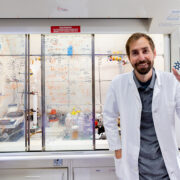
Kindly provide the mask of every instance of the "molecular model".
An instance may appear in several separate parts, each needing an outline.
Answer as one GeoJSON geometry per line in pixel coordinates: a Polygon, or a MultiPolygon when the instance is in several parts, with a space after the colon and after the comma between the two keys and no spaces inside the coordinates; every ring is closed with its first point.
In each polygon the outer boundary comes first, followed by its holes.
{"type": "Polygon", "coordinates": [[[178,61],[176,62],[175,62],[173,67],[177,70],[180,70],[180,62],[178,61]]]}

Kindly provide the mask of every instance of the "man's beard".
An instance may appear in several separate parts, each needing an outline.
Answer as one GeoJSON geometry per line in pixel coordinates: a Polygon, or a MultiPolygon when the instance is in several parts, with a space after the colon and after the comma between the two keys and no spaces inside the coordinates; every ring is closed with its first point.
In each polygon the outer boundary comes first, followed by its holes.
{"type": "Polygon", "coordinates": [[[153,65],[151,62],[152,61],[145,60],[140,62],[135,64],[134,67],[134,68],[139,74],[144,75],[148,73],[151,69],[153,65]],[[139,64],[144,64],[142,63],[147,63],[148,66],[143,68],[144,67],[139,68],[139,66],[138,68],[139,64]]]}

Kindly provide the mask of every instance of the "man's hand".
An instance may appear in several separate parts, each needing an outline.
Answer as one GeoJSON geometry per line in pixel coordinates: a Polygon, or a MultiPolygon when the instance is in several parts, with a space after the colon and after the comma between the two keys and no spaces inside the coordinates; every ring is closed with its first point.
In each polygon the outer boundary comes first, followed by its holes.
{"type": "Polygon", "coordinates": [[[122,158],[122,150],[120,148],[119,150],[115,150],[115,155],[116,159],[118,159],[122,158]]]}
{"type": "Polygon", "coordinates": [[[173,73],[178,81],[180,81],[180,75],[174,67],[172,69],[173,73]]]}

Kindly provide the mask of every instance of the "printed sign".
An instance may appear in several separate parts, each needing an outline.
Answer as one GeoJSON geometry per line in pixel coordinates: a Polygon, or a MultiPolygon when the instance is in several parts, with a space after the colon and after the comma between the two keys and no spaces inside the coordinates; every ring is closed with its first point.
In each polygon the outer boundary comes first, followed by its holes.
{"type": "Polygon", "coordinates": [[[51,26],[51,33],[80,33],[80,26],[51,26]]]}

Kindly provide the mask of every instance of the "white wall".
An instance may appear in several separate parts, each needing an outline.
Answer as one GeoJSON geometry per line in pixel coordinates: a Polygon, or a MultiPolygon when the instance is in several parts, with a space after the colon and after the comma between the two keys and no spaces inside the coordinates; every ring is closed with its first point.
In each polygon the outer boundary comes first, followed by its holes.
{"type": "MultiPolygon", "coordinates": [[[[174,0],[168,0],[165,2],[162,0],[155,1],[131,0],[110,0],[112,1],[106,0],[90,0],[92,1],[84,0],[35,0],[30,1],[18,0],[1,0],[0,5],[0,18],[13,18],[17,19],[22,18],[46,18],[47,22],[53,20],[50,18],[94,18],[93,21],[99,21],[95,18],[103,18],[108,19],[113,18],[117,19],[128,18],[150,18],[147,20],[148,26],[147,31],[153,33],[170,33],[179,26],[180,19],[179,16],[180,12],[178,7],[180,7],[180,1],[174,0]]],[[[94,25],[95,25],[91,31],[95,30],[97,24],[95,22],[94,25]]],[[[72,25],[68,23],[68,19],[65,19],[67,25],[72,25]]],[[[75,23],[79,25],[79,22],[75,23]]],[[[2,24],[0,29],[3,27],[2,24]]],[[[87,19],[84,20],[87,21],[87,19]]],[[[143,26],[146,27],[146,25],[143,26]]]]}

